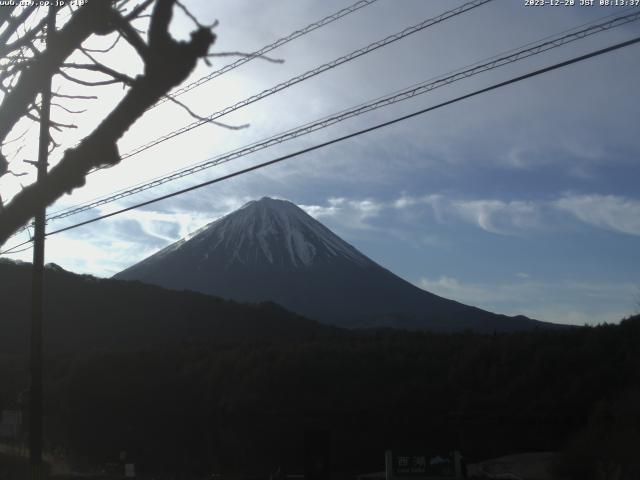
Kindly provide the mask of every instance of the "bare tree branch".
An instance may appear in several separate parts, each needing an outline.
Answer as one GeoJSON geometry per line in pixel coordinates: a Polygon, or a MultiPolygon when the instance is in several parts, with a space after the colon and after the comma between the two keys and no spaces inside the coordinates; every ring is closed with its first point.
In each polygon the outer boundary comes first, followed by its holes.
{"type": "MultiPolygon", "coordinates": [[[[8,53],[23,47],[27,47],[34,40],[38,38],[45,27],[47,22],[47,18],[43,18],[38,24],[38,25],[28,31],[21,37],[12,43],[10,44],[6,44],[0,48],[0,57],[7,55],[8,53]]],[[[36,4],[35,2],[24,10],[27,12],[29,8],[31,8],[36,4]]],[[[62,5],[54,7],[58,9],[62,8],[62,5]]],[[[3,42],[0,38],[0,45],[7,41],[3,42]]],[[[3,35],[9,32],[3,32],[3,35]]]]}
{"type": "Polygon", "coordinates": [[[169,33],[169,25],[172,17],[173,7],[176,0],[157,0],[155,5],[150,23],[148,37],[149,47],[155,49],[156,52],[165,47],[170,47],[173,40],[169,33]]]}
{"type": "Polygon", "coordinates": [[[10,170],[8,170],[7,173],[10,174],[15,177],[20,177],[28,175],[28,172],[24,172],[16,173],[10,170]]]}
{"type": "MultiPolygon", "coordinates": [[[[109,82],[112,83],[120,82],[129,86],[133,84],[135,80],[131,77],[127,75],[110,68],[100,63],[95,62],[97,63],[89,64],[67,63],[63,64],[63,68],[69,68],[85,70],[103,73],[113,78],[116,82],[109,82]]],[[[90,57],[92,60],[94,59],[90,57]]]]}
{"type": "Polygon", "coordinates": [[[264,55],[257,55],[254,53],[249,53],[234,51],[232,52],[219,52],[211,53],[207,55],[208,58],[215,57],[220,57],[237,56],[251,58],[256,58],[264,60],[269,62],[276,63],[283,63],[286,61],[283,59],[278,59],[274,58],[264,55]]]}
{"type": "Polygon", "coordinates": [[[59,108],[71,114],[78,114],[86,112],[86,109],[78,110],[74,110],[67,107],[56,102],[52,102],[51,105],[52,106],[59,108]]]}
{"type": "Polygon", "coordinates": [[[227,124],[220,122],[215,121],[205,117],[199,115],[194,112],[185,104],[173,97],[169,95],[164,95],[163,97],[172,102],[176,104],[185,110],[189,115],[198,120],[213,124],[214,125],[231,130],[239,130],[247,128],[251,125],[249,124],[244,124],[236,126],[227,124]]]}
{"type": "Polygon", "coordinates": [[[62,131],[62,129],[66,128],[70,129],[74,129],[78,128],[77,125],[73,124],[67,124],[55,121],[50,120],[50,127],[58,131],[62,131]]]}
{"type": "Polygon", "coordinates": [[[202,28],[203,26],[191,12],[178,0],[175,1],[178,6],[183,12],[198,28],[202,28]]]}
{"type": "MultiPolygon", "coordinates": [[[[42,82],[56,71],[66,58],[93,33],[107,31],[111,8],[111,1],[94,2],[88,3],[81,7],[63,28],[56,34],[54,45],[50,46],[45,52],[36,56],[31,63],[29,68],[23,71],[16,84],[7,95],[0,106],[0,142],[4,139],[19,119],[26,114],[28,105],[32,103],[42,87],[42,82]]],[[[0,167],[0,176],[3,171],[0,167]]]]}
{"type": "Polygon", "coordinates": [[[4,146],[18,141],[25,137],[26,135],[29,131],[29,129],[27,128],[20,134],[17,137],[10,140],[7,140],[3,142],[0,146],[4,146]]]}
{"type": "Polygon", "coordinates": [[[36,10],[37,6],[36,1],[26,7],[17,17],[8,16],[5,20],[8,24],[6,28],[0,35],[0,45],[6,43],[17,31],[20,26],[23,25],[27,18],[36,10]]]}
{"type": "Polygon", "coordinates": [[[2,27],[4,23],[8,21],[11,17],[11,16],[18,5],[16,2],[14,5],[10,4],[5,6],[4,8],[0,9],[0,28],[2,27]]]}
{"type": "Polygon", "coordinates": [[[63,70],[59,70],[57,73],[66,79],[72,82],[83,86],[87,86],[92,87],[110,85],[121,81],[117,79],[113,79],[101,81],[88,81],[77,78],[67,73],[63,70]]]}
{"type": "Polygon", "coordinates": [[[56,93],[52,93],[53,98],[54,97],[70,99],[85,100],[94,100],[98,98],[97,96],[79,95],[71,95],[56,93]]]}
{"type": "Polygon", "coordinates": [[[145,0],[145,1],[136,7],[128,14],[123,18],[127,21],[131,21],[137,18],[139,18],[142,13],[143,12],[152,4],[154,0],[145,0]]]}
{"type": "MultiPolygon", "coordinates": [[[[149,36],[149,47],[143,75],[136,77],[131,87],[120,102],[101,124],[76,147],[67,150],[58,164],[51,169],[43,181],[26,187],[0,212],[0,244],[4,243],[15,230],[29,221],[40,207],[52,203],[63,195],[83,185],[88,172],[95,168],[114,165],[121,162],[116,142],[143,114],[152,105],[187,78],[200,58],[204,58],[216,37],[208,28],[200,28],[192,32],[190,42],[180,42],[173,39],[168,32],[175,0],[157,0],[152,14],[149,36]]],[[[75,45],[79,46],[85,38],[78,34],[75,45]]],[[[86,5],[100,5],[102,2],[91,2],[86,5]]],[[[65,56],[57,65],[63,62],[65,56]]]]}
{"type": "Polygon", "coordinates": [[[148,47],[137,31],[117,12],[114,16],[115,26],[125,40],[135,49],[142,59],[146,61],[148,53],[148,47]]]}
{"type": "Polygon", "coordinates": [[[122,37],[122,34],[119,33],[116,38],[114,42],[108,47],[104,49],[97,49],[93,48],[81,47],[81,50],[86,53],[86,52],[97,53],[107,53],[114,49],[122,37]]]}

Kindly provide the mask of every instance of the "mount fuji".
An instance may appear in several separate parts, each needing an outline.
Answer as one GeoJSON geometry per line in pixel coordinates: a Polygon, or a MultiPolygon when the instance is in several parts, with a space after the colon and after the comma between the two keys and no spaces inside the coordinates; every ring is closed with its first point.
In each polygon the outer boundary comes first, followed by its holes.
{"type": "Polygon", "coordinates": [[[251,202],[117,274],[114,278],[125,280],[136,280],[172,289],[195,291],[244,302],[272,301],[309,318],[346,328],[366,328],[389,327],[420,330],[455,331],[470,329],[481,332],[524,330],[553,325],[520,316],[510,317],[493,313],[443,298],[414,286],[371,260],[291,202],[266,198],[251,202]]]}

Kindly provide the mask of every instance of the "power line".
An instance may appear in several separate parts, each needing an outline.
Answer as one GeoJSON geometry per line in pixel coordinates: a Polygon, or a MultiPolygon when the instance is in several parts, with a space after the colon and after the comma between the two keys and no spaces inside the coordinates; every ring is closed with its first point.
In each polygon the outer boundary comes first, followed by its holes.
{"type": "MultiPolygon", "coordinates": [[[[275,42],[265,46],[253,53],[224,66],[220,69],[213,72],[163,97],[147,110],[157,107],[169,100],[181,95],[256,58],[260,58],[270,51],[321,27],[331,23],[346,15],[352,13],[379,0],[360,0],[355,3],[301,29],[293,32],[287,36],[279,39],[275,42]]],[[[129,152],[121,156],[121,159],[127,158],[140,152],[134,152],[129,152]]],[[[90,174],[110,167],[101,167],[88,172],[90,174]]],[[[208,123],[212,121],[211,119],[204,122],[208,123]]]]}
{"type": "Polygon", "coordinates": [[[230,113],[260,100],[345,63],[418,32],[487,3],[493,0],[473,0],[454,9],[445,12],[435,17],[423,21],[415,25],[370,44],[292,78],[216,112],[201,120],[197,120],[186,126],[164,135],[121,155],[121,159],[125,159],[140,153],[150,148],[219,118],[230,113]]]}
{"type": "MultiPolygon", "coordinates": [[[[292,41],[320,28],[330,24],[349,14],[353,13],[378,1],[379,0],[359,0],[354,3],[300,29],[294,31],[270,44],[264,46],[247,56],[240,58],[229,64],[225,65],[221,68],[210,73],[170,93],[169,97],[177,97],[199,86],[266,54],[292,41]]],[[[151,109],[169,100],[167,97],[162,97],[151,109]]]]}
{"type": "Polygon", "coordinates": [[[49,232],[48,236],[64,232],[111,217],[151,204],[170,198],[247,173],[329,146],[357,136],[377,130],[406,120],[500,88],[589,59],[635,44],[640,43],[640,37],[636,37],[630,40],[623,42],[543,68],[522,75],[475,91],[418,111],[336,138],[250,167],[195,185],[128,207],[59,229],[49,232]]]}
{"type": "MultiPolygon", "coordinates": [[[[330,15],[310,24],[303,28],[295,31],[288,35],[279,39],[272,43],[261,48],[250,55],[239,59],[188,84],[170,93],[170,97],[177,97],[234,69],[244,64],[262,56],[279,47],[289,42],[305,35],[315,30],[331,23],[349,14],[374,3],[379,0],[359,0],[353,4],[330,15]]],[[[165,97],[158,101],[155,106],[157,106],[169,100],[165,97]]]]}
{"type": "MultiPolygon", "coordinates": [[[[504,58],[509,55],[552,39],[558,40],[570,32],[583,38],[588,29],[595,33],[625,24],[639,19],[638,14],[618,17],[611,22],[603,22],[604,20],[635,9],[631,7],[617,13],[613,13],[557,33],[503,52],[467,65],[441,75],[432,77],[424,81],[394,92],[385,96],[379,97],[373,101],[382,99],[387,96],[397,94],[412,88],[466,71],[486,63],[504,58]]],[[[131,191],[135,189],[149,185],[149,180],[129,187],[122,188],[109,194],[99,196],[72,207],[68,207],[52,212],[49,220],[61,213],[72,211],[79,213],[86,210],[77,210],[84,207],[90,208],[114,201],[113,196],[124,192],[139,193],[139,190],[131,191]]],[[[151,182],[182,172],[189,169],[179,169],[164,176],[151,180],[151,182]]],[[[19,230],[13,236],[25,230],[28,227],[24,227],[19,230]]],[[[214,159],[210,159],[203,162],[210,166],[209,162],[214,159]]],[[[204,164],[199,162],[188,168],[204,164]]],[[[347,112],[347,109],[339,113],[347,112]]],[[[367,105],[364,103],[357,106],[367,105]]]]}
{"type": "MultiPolygon", "coordinates": [[[[333,61],[306,72],[299,76],[293,78],[217,112],[212,114],[204,120],[200,120],[188,125],[126,153],[121,155],[121,159],[125,159],[165,141],[211,121],[293,85],[341,64],[365,54],[404,37],[484,4],[493,0],[475,0],[422,22],[390,36],[348,54],[333,61]]],[[[108,167],[91,170],[90,174],[108,167]]],[[[63,209],[58,212],[63,212],[69,209],[63,209]]]]}
{"type": "Polygon", "coordinates": [[[0,252],[0,255],[13,254],[17,254],[29,250],[33,248],[32,241],[33,240],[29,240],[13,247],[12,248],[5,251],[0,252]],[[30,245],[28,247],[17,250],[16,251],[17,248],[28,244],[30,245]]]}
{"type": "Polygon", "coordinates": [[[58,212],[49,216],[48,221],[59,220],[91,209],[147,190],[220,164],[228,162],[274,145],[288,141],[371,111],[430,92],[435,89],[472,76],[536,55],[597,33],[629,23],[640,19],[640,11],[635,13],[594,25],[576,32],[541,42],[530,44],[525,48],[514,50],[502,57],[494,57],[488,62],[475,64],[466,70],[459,70],[452,74],[443,76],[433,81],[424,82],[365,103],[276,135],[209,159],[195,165],[118,192],[94,201],[58,212]]]}
{"type": "MultiPolygon", "coordinates": [[[[429,112],[461,101],[479,95],[555,70],[635,44],[640,43],[640,36],[629,40],[565,61],[546,67],[528,73],[455,98],[421,110],[337,138],[271,160],[171,193],[128,207],[56,230],[46,233],[49,236],[67,231],[108,218],[151,204],[210,185],[281,162],[288,159],[352,138],[429,112]]],[[[29,240],[1,252],[0,254],[15,253],[16,249],[33,241],[29,240]]]]}

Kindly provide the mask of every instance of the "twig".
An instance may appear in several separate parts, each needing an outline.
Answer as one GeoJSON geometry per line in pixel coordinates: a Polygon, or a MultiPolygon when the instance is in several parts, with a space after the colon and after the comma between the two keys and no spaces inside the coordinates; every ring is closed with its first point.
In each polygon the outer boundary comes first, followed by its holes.
{"type": "Polygon", "coordinates": [[[110,76],[115,80],[130,86],[136,81],[127,75],[110,68],[105,65],[98,62],[86,52],[85,54],[95,63],[89,64],[66,63],[61,66],[64,68],[68,68],[79,69],[98,72],[110,76]]]}
{"type": "Polygon", "coordinates": [[[104,49],[93,49],[85,47],[81,47],[81,50],[86,51],[84,52],[101,53],[107,53],[111,51],[118,43],[122,36],[119,32],[114,42],[108,47],[104,49]]]}
{"type": "Polygon", "coordinates": [[[195,119],[213,124],[217,126],[231,130],[239,130],[247,128],[251,125],[249,124],[245,124],[237,126],[230,125],[220,122],[214,121],[205,117],[200,116],[194,112],[186,105],[180,101],[174,98],[169,95],[164,95],[165,98],[176,104],[185,110],[190,115],[195,119]]]}
{"type": "Polygon", "coordinates": [[[78,114],[83,113],[87,111],[86,109],[78,110],[73,110],[53,101],[51,105],[59,108],[71,114],[78,114]]]}
{"type": "Polygon", "coordinates": [[[150,5],[155,0],[145,0],[144,2],[136,7],[128,14],[124,17],[125,20],[130,21],[136,18],[139,18],[140,14],[150,5]]]}
{"type": "Polygon", "coordinates": [[[178,0],[176,0],[176,4],[183,12],[190,19],[191,19],[198,28],[205,28],[189,10],[178,0]]]}
{"type": "Polygon", "coordinates": [[[93,87],[98,86],[102,86],[109,85],[117,83],[121,83],[121,80],[117,79],[106,80],[102,81],[87,81],[79,79],[70,75],[62,70],[58,70],[57,74],[58,73],[66,79],[72,82],[85,86],[93,87]]]}
{"type": "Polygon", "coordinates": [[[211,53],[206,56],[209,57],[220,57],[237,56],[249,58],[256,58],[264,60],[269,62],[282,64],[286,61],[283,59],[278,59],[266,56],[267,55],[258,55],[254,53],[248,53],[235,51],[233,52],[223,52],[211,53]]]}
{"type": "Polygon", "coordinates": [[[20,135],[13,139],[4,141],[0,146],[4,146],[3,147],[7,145],[15,142],[21,139],[28,133],[30,129],[28,128],[27,127],[20,135]]]}
{"type": "Polygon", "coordinates": [[[114,19],[117,29],[125,40],[135,49],[138,54],[145,62],[147,62],[149,46],[148,46],[139,34],[118,12],[114,12],[114,19]]]}
{"type": "Polygon", "coordinates": [[[56,93],[52,93],[52,96],[56,97],[69,99],[86,100],[94,100],[98,98],[97,96],[76,95],[71,95],[56,93]]]}

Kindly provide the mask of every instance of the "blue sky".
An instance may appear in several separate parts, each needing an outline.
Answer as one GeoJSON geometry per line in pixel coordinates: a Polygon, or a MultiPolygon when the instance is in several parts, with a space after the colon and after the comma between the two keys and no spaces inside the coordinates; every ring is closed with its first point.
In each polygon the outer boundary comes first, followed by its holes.
{"type": "MultiPolygon", "coordinates": [[[[449,298],[502,313],[523,314],[549,321],[583,324],[616,321],[640,309],[640,196],[636,185],[640,174],[640,46],[632,47],[447,107],[436,112],[207,188],[48,239],[47,260],[72,270],[107,277],[252,199],[267,195],[292,200],[378,263],[416,285],[449,298]]],[[[92,176],[85,188],[63,198],[51,211],[70,206],[173,170],[525,44],[608,15],[628,13],[621,7],[525,7],[522,0],[495,0],[486,5],[344,65],[230,115],[225,121],[234,124],[251,123],[248,129],[232,132],[209,124],[128,160],[115,168],[92,176]]],[[[298,74],[462,3],[436,0],[382,0],[271,53],[286,63],[252,62],[180,97],[200,114],[208,114],[298,74]]],[[[488,85],[640,34],[638,21],[489,73],[479,75],[386,109],[382,109],[251,156],[53,225],[58,227],[218,176],[448,99],[488,85]]],[[[216,2],[192,0],[189,4],[203,21],[220,20],[215,51],[252,51],[351,3],[346,1],[279,0],[261,3],[258,12],[253,1],[216,2]]],[[[147,114],[120,142],[121,153],[192,121],[177,106],[165,104],[147,114]]],[[[83,137],[122,94],[121,88],[104,88],[77,130],[63,138],[68,145],[83,137]]],[[[122,48],[110,63],[135,74],[139,64],[122,48]]],[[[184,35],[191,27],[186,18],[175,18],[175,35],[184,35]]],[[[4,198],[17,186],[4,179],[0,186],[4,198]]],[[[201,65],[193,78],[206,74],[211,68],[201,65]]],[[[216,67],[228,62],[229,58],[213,58],[216,67]]]]}

